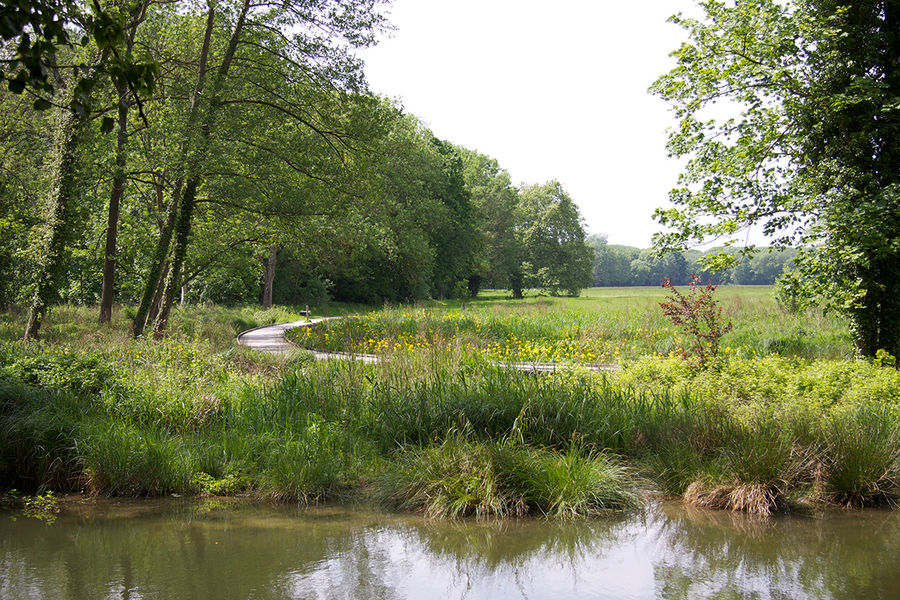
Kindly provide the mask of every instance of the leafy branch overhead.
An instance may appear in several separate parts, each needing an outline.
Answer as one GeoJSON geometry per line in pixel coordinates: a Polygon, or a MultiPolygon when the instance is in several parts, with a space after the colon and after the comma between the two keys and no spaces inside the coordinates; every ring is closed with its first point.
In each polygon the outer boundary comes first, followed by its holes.
{"type": "Polygon", "coordinates": [[[900,229],[900,150],[896,143],[900,127],[900,35],[896,27],[900,5],[890,0],[869,0],[850,3],[832,0],[743,0],[739,2],[700,2],[703,18],[692,19],[677,15],[672,19],[689,37],[673,54],[678,64],[654,83],[650,91],[668,101],[680,123],[669,136],[669,154],[688,159],[678,187],[669,193],[673,207],[656,210],[656,219],[670,229],[654,238],[657,247],[666,251],[712,240],[746,240],[750,230],[764,234],[775,247],[800,246],[796,267],[803,293],[849,315],[860,354],[872,355],[881,347],[895,354],[900,347],[900,229]]]}
{"type": "MultiPolygon", "coordinates": [[[[104,9],[97,0],[93,0],[87,9],[81,2],[29,0],[5,3],[0,10],[0,33],[5,47],[15,46],[8,59],[0,61],[0,74],[13,94],[22,94],[28,91],[35,96],[33,107],[37,110],[45,110],[53,106],[53,99],[62,84],[60,70],[65,68],[59,61],[60,48],[88,47],[93,41],[93,51],[82,52],[68,67],[79,75],[68,105],[79,115],[84,116],[91,111],[92,96],[101,75],[106,74],[117,85],[127,86],[135,96],[147,96],[152,92],[159,65],[151,61],[139,61],[130,53],[119,52],[125,38],[129,15],[127,8],[115,7],[104,9]]],[[[103,131],[111,131],[114,121],[109,118],[104,118],[103,131]]]]}

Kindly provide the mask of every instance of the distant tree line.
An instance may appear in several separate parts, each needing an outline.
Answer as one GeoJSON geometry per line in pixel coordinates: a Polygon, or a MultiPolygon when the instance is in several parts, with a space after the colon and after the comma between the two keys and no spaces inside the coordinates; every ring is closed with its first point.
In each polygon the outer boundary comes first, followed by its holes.
{"type": "Polygon", "coordinates": [[[605,236],[596,235],[588,237],[587,242],[594,252],[592,274],[594,286],[646,286],[659,285],[668,279],[675,285],[686,285],[690,280],[691,273],[699,275],[704,282],[709,281],[714,283],[744,285],[770,285],[791,266],[798,253],[797,249],[787,248],[760,252],[750,257],[740,255],[740,250],[735,248],[713,248],[705,251],[691,250],[680,252],[669,252],[658,256],[650,250],[629,246],[608,244],[605,236]],[[705,255],[724,253],[739,257],[737,265],[731,268],[712,272],[704,268],[698,260],[705,255]]]}

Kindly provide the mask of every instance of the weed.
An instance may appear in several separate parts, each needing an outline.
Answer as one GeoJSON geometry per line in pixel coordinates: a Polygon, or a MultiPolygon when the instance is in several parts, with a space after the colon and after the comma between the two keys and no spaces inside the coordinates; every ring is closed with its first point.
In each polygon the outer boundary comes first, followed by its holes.
{"type": "Polygon", "coordinates": [[[696,366],[703,368],[718,356],[719,348],[719,339],[732,329],[732,323],[723,321],[722,308],[713,297],[718,286],[709,283],[702,287],[699,275],[691,274],[690,289],[687,296],[680,293],[667,278],[662,285],[667,291],[666,301],[659,303],[665,316],[688,336],[690,343],[689,348],[679,348],[678,355],[683,359],[692,361],[696,366]]]}

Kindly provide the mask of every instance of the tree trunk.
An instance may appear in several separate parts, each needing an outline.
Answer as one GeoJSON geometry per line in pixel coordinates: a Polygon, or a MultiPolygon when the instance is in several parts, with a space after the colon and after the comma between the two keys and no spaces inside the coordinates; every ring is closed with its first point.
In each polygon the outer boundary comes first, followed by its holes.
{"type": "MultiPolygon", "coordinates": [[[[152,321],[148,315],[164,262],[169,253],[175,222],[181,219],[181,212],[183,200],[182,188],[185,176],[181,175],[173,190],[172,199],[167,212],[166,220],[161,232],[153,262],[145,286],[141,303],[133,323],[133,335],[138,338],[143,332],[145,325],[152,321]]],[[[183,165],[193,153],[193,131],[199,115],[200,99],[206,80],[207,63],[215,19],[215,4],[210,2],[203,44],[200,53],[197,80],[191,101],[189,114],[185,127],[185,138],[182,143],[181,156],[183,165]]],[[[176,265],[175,269],[180,271],[180,265],[176,265]]],[[[164,294],[159,297],[164,300],[164,294]]],[[[161,306],[165,306],[164,301],[161,306]]]]}
{"type": "Polygon", "coordinates": [[[515,273],[510,276],[510,286],[514,299],[523,299],[523,276],[519,273],[515,273]]]}
{"type": "Polygon", "coordinates": [[[276,246],[272,246],[270,254],[265,261],[265,267],[264,288],[263,292],[262,305],[264,309],[270,309],[273,304],[273,290],[277,252],[276,246]]]}
{"type": "Polygon", "coordinates": [[[881,309],[881,347],[888,352],[896,359],[895,366],[900,369],[900,265],[900,256],[895,255],[889,258],[884,280],[885,291],[881,309]]]}
{"type": "Polygon", "coordinates": [[[76,192],[75,149],[85,121],[68,108],[59,109],[56,126],[54,154],[51,161],[52,180],[45,213],[45,229],[41,239],[40,255],[29,315],[25,329],[24,340],[37,339],[51,297],[58,288],[64,272],[62,258],[66,243],[72,233],[72,206],[76,192]]]}
{"type": "Polygon", "coordinates": [[[175,244],[167,280],[161,299],[160,309],[154,324],[153,336],[156,340],[164,337],[176,289],[180,288],[180,281],[190,233],[192,213],[195,203],[195,196],[198,183],[197,177],[187,182],[182,199],[175,228],[175,244]]]}
{"type": "Polygon", "coordinates": [[[124,84],[118,87],[118,128],[115,175],[113,180],[109,206],[107,226],[99,320],[100,325],[109,323],[111,319],[114,292],[117,246],[117,228],[120,210],[120,203],[124,192],[125,178],[127,131],[128,110],[127,97],[127,88],[124,84]]]}
{"type": "Polygon", "coordinates": [[[165,261],[161,273],[157,278],[156,285],[152,296],[152,300],[148,309],[145,321],[143,325],[145,328],[148,323],[153,323],[158,315],[167,278],[169,266],[169,261],[165,261]]]}
{"type": "Polygon", "coordinates": [[[857,353],[863,356],[874,357],[878,350],[885,350],[896,358],[900,356],[900,271],[897,267],[900,257],[889,255],[867,270],[862,282],[866,289],[866,294],[861,300],[861,305],[851,312],[851,326],[855,339],[857,353]]]}
{"type": "MultiPolygon", "coordinates": [[[[215,125],[216,114],[221,102],[221,94],[229,72],[250,7],[250,0],[244,0],[212,88],[209,102],[200,131],[200,138],[194,146],[186,167],[186,184],[179,211],[175,244],[169,276],[161,307],[154,326],[154,337],[158,339],[164,336],[175,290],[179,285],[191,229],[191,223],[197,188],[200,182],[202,165],[205,159],[209,140],[215,125]]],[[[204,81],[206,56],[201,58],[201,70],[192,104],[191,117],[196,116],[195,101],[199,100],[204,81]]],[[[209,24],[213,19],[213,4],[210,8],[209,24]]],[[[204,48],[209,44],[205,41],[204,48]]],[[[190,128],[187,135],[191,135],[190,128]]]]}
{"type": "Polygon", "coordinates": [[[154,310],[154,316],[149,318],[150,307],[161,294],[157,289],[161,278],[165,281],[164,267],[167,263],[166,259],[169,252],[173,230],[177,215],[181,185],[177,184],[161,230],[153,262],[151,264],[151,270],[147,277],[141,302],[133,321],[132,332],[135,338],[140,336],[148,322],[152,322],[158,309],[154,310]]]}
{"type": "MultiPolygon", "coordinates": [[[[117,229],[120,212],[120,204],[124,193],[125,179],[128,111],[129,107],[127,100],[128,85],[123,83],[117,86],[118,107],[116,156],[114,177],[110,197],[107,225],[99,319],[101,325],[110,323],[114,296],[115,275],[117,248],[117,229]]],[[[125,50],[130,53],[133,49],[137,26],[142,22],[150,0],[145,0],[135,7],[132,19],[133,24],[129,29],[125,50]]]]}

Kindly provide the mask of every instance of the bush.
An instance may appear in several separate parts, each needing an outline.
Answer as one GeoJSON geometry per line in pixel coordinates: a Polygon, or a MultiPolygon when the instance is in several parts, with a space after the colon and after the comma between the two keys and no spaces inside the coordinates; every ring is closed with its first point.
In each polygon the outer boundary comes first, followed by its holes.
{"type": "Polygon", "coordinates": [[[732,326],[731,322],[725,323],[722,317],[722,309],[713,297],[718,286],[709,283],[703,287],[700,282],[700,276],[691,274],[690,290],[687,296],[680,293],[667,278],[662,285],[667,291],[666,301],[658,304],[667,318],[687,335],[691,343],[690,349],[679,349],[680,358],[693,362],[696,366],[705,367],[718,356],[719,339],[731,330],[732,326]]]}
{"type": "Polygon", "coordinates": [[[105,358],[99,354],[83,351],[78,353],[64,349],[37,353],[23,352],[17,355],[7,355],[0,357],[0,361],[5,362],[0,373],[0,377],[16,380],[29,385],[49,389],[65,390],[83,397],[97,396],[110,387],[115,387],[118,383],[118,376],[105,358]]]}

